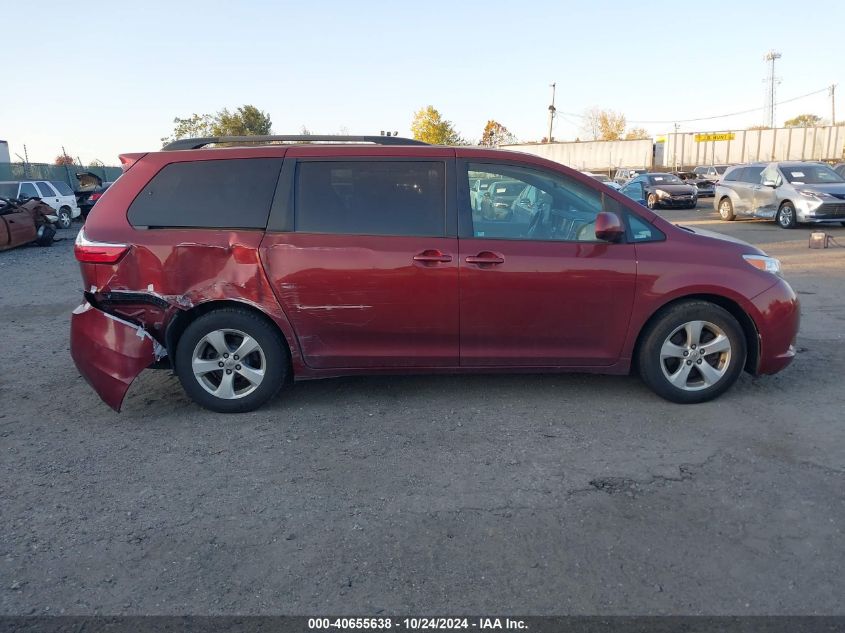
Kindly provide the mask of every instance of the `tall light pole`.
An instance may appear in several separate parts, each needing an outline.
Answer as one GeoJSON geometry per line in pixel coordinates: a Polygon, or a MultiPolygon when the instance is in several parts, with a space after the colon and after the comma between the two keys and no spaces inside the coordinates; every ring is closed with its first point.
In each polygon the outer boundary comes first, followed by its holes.
{"type": "Polygon", "coordinates": [[[832,84],[829,89],[829,94],[831,101],[831,123],[834,127],[836,125],[835,102],[835,94],[836,84],[832,84]]]}
{"type": "Polygon", "coordinates": [[[766,109],[769,111],[768,121],[768,125],[771,129],[775,127],[776,93],[776,86],[779,81],[775,74],[775,62],[782,57],[781,53],[771,50],[765,56],[765,60],[770,63],[769,73],[767,79],[768,84],[766,109]]]}
{"type": "Polygon", "coordinates": [[[552,95],[551,104],[548,108],[549,114],[549,123],[547,140],[549,144],[552,142],[553,126],[556,112],[555,103],[555,99],[556,81],[549,85],[552,89],[552,95]]]}

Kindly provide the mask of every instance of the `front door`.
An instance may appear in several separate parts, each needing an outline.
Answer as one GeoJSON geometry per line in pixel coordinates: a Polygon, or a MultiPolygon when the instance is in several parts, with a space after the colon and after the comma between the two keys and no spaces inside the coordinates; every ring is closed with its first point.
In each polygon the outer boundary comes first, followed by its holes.
{"type": "Polygon", "coordinates": [[[625,338],[634,296],[636,269],[634,245],[625,243],[612,244],[595,239],[594,220],[603,207],[603,194],[593,186],[557,172],[513,163],[478,163],[459,161],[458,179],[461,226],[460,253],[460,308],[461,366],[608,366],[617,361],[625,338]],[[468,184],[474,178],[519,181],[532,195],[531,208],[514,208],[491,219],[469,209],[468,184]]]}
{"type": "Polygon", "coordinates": [[[397,160],[354,157],[342,160],[292,159],[292,155],[309,153],[307,148],[289,149],[282,178],[291,177],[293,224],[283,231],[273,230],[273,219],[262,244],[262,258],[277,296],[296,332],[306,364],[314,368],[442,367],[458,365],[458,246],[454,216],[454,185],[446,187],[454,168],[453,150],[444,150],[444,156],[433,160],[397,160]]]}

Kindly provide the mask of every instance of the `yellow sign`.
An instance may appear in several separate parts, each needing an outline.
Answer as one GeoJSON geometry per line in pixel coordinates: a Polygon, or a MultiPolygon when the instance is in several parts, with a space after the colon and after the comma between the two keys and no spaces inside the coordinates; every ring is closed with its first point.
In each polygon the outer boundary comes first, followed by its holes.
{"type": "Polygon", "coordinates": [[[724,141],[729,141],[735,139],[735,134],[731,132],[727,133],[709,133],[695,134],[694,138],[695,142],[724,141]]]}

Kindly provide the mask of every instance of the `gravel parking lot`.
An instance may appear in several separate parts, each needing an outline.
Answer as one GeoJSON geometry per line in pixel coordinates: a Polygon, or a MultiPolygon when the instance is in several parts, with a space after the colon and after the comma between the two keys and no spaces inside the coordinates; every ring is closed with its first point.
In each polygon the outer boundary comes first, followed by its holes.
{"type": "MultiPolygon", "coordinates": [[[[799,355],[791,367],[777,376],[753,379],[745,374],[731,392],[709,404],[682,407],[660,400],[634,377],[582,376],[357,377],[298,384],[256,413],[232,416],[209,413],[191,404],[168,371],[147,371],[135,383],[119,416],[105,406],[77,373],[68,353],[69,314],[81,297],[81,280],[71,252],[75,229],[59,232],[67,239],[48,249],[26,248],[0,253],[0,357],[5,358],[0,384],[0,614],[502,613],[537,614],[845,614],[843,527],[845,519],[845,354],[845,249],[809,250],[807,227],[788,232],[762,221],[720,222],[707,198],[696,211],[664,211],[667,217],[748,240],[782,260],[786,276],[801,296],[803,316],[799,355]]],[[[845,245],[845,228],[826,229],[845,245]]]]}

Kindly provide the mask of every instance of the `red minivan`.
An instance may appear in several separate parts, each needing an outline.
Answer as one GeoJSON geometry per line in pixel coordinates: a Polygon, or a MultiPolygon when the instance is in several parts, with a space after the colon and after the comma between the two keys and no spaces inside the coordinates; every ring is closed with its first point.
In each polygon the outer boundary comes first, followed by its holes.
{"type": "Polygon", "coordinates": [[[743,369],[753,374],[773,374],[791,363],[799,321],[799,306],[792,288],[779,276],[779,262],[751,245],[711,233],[673,225],[631,199],[572,169],[531,155],[480,148],[433,146],[394,137],[308,137],[232,137],[180,140],[155,153],[121,155],[124,173],[98,201],[75,245],[84,283],[84,300],[71,317],[71,353],[80,372],[106,403],[118,411],[131,381],[146,367],[172,367],[189,396],[202,406],[221,412],[245,412],[259,407],[290,381],[364,373],[579,372],[626,374],[634,367],[656,394],[678,403],[700,403],[727,391],[743,369]]]}

